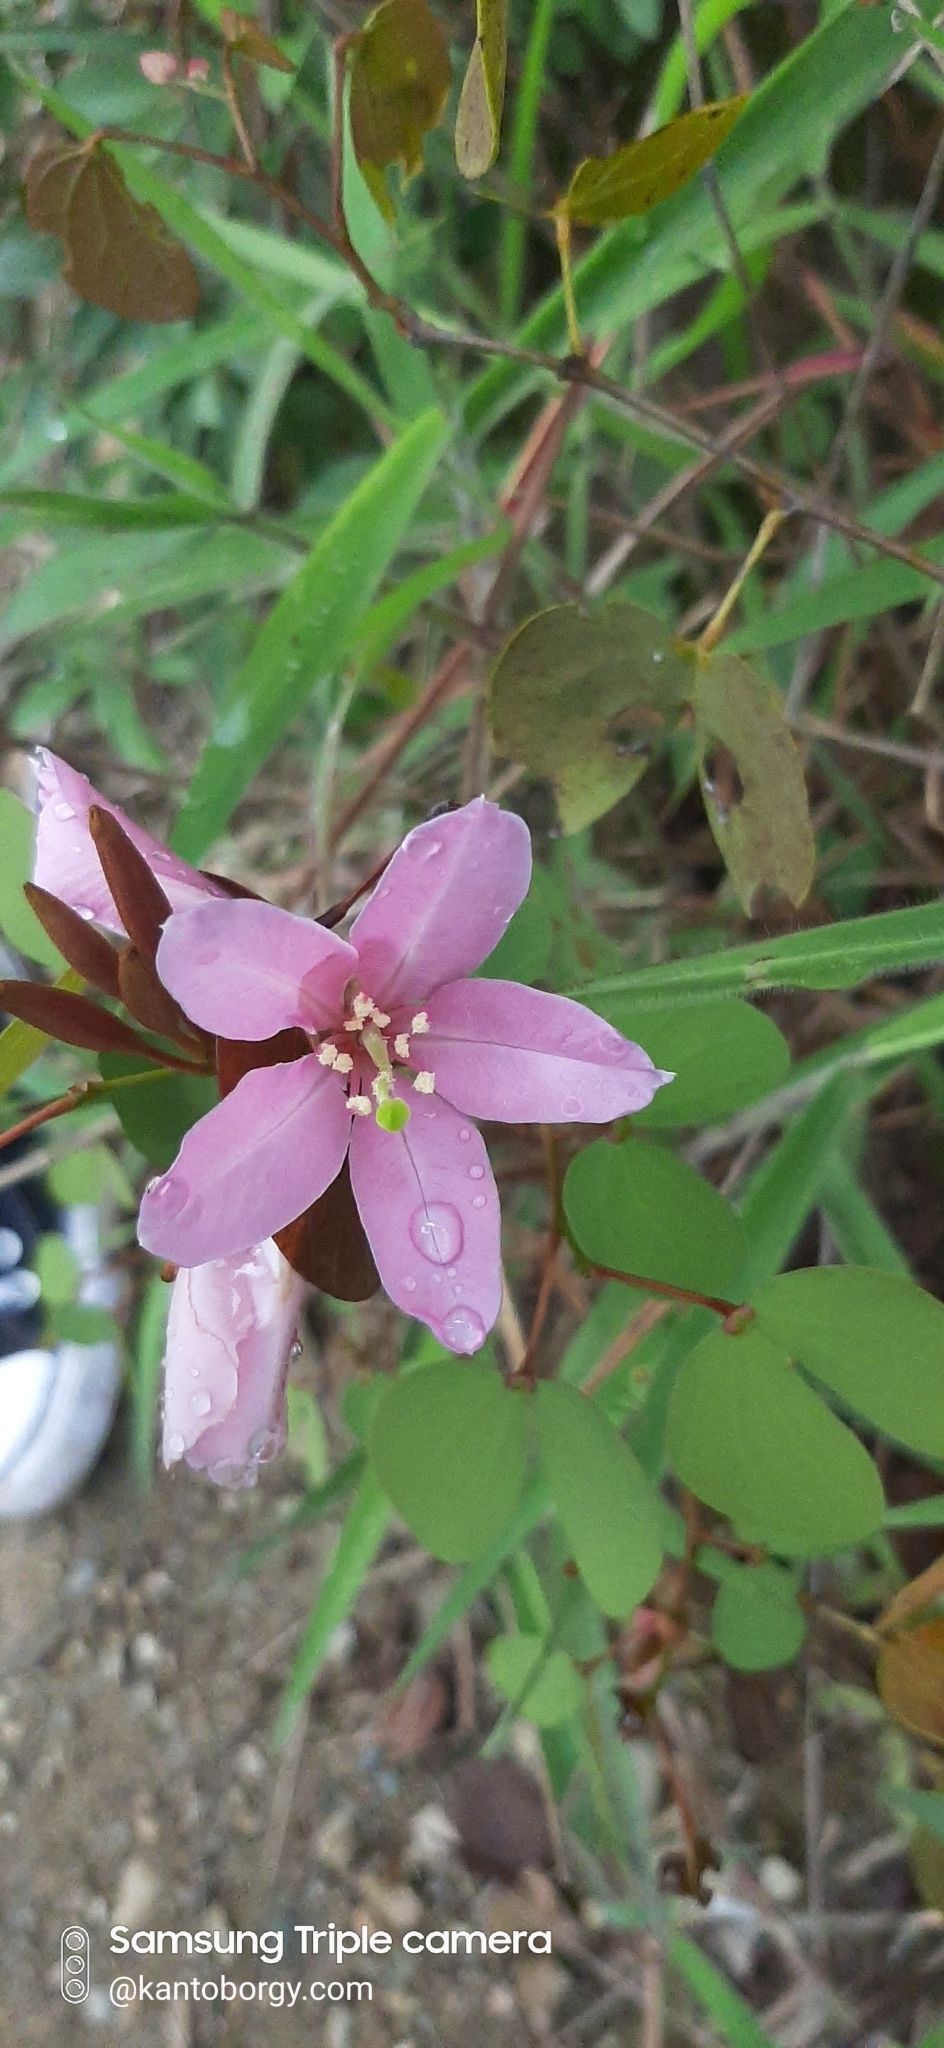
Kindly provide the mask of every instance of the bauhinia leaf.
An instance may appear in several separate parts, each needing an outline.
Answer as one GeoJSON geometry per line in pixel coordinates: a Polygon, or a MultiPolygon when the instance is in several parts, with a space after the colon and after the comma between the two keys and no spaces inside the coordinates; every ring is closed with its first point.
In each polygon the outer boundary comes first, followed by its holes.
{"type": "Polygon", "coordinates": [[[605,158],[588,158],[579,165],[566,192],[554,208],[574,223],[601,227],[647,212],[683,186],[712,158],[742,112],[746,99],[738,97],[697,108],[673,121],[655,133],[628,144],[605,158]]]}
{"type": "Polygon", "coordinates": [[[576,603],[556,606],[535,616],[515,633],[501,656],[491,678],[489,699],[492,734],[497,751],[553,782],[564,832],[577,832],[609,809],[638,782],[659,739],[675,725],[691,694],[696,676],[692,651],[679,646],[662,622],[637,606],[620,602],[590,617],[576,603]]]}
{"type": "Polygon", "coordinates": [[[220,11],[220,25],[229,49],[252,62],[286,73],[293,73],[296,67],[275,42],[250,18],[229,7],[222,7],[220,11]]]}
{"type": "Polygon", "coordinates": [[[481,177],[494,162],[499,150],[506,75],[508,0],[477,0],[476,9],[477,34],[462,87],[456,121],[455,142],[457,165],[462,175],[469,179],[481,177]]]}
{"type": "Polygon", "coordinates": [[[710,826],[743,906],[750,914],[757,892],[764,887],[785,895],[796,907],[809,892],[815,867],[815,846],[802,763],[777,689],[741,658],[721,651],[697,658],[694,692],[700,775],[710,826]]]}
{"type": "Polygon", "coordinates": [[[384,174],[387,167],[399,162],[407,179],[423,168],[423,136],[440,123],[452,80],[448,46],[441,27],[424,0],[383,0],[353,43],[350,80],[350,117],[352,142],[358,165],[381,211],[389,221],[395,216],[384,174]]]}
{"type": "Polygon", "coordinates": [[[199,304],[199,280],[187,251],[169,233],[157,210],[134,199],[113,156],[99,146],[62,144],[39,153],[30,164],[26,180],[26,215],[34,229],[59,235],[65,247],[64,278],[80,298],[130,320],[164,323],[192,317],[199,304]]]}

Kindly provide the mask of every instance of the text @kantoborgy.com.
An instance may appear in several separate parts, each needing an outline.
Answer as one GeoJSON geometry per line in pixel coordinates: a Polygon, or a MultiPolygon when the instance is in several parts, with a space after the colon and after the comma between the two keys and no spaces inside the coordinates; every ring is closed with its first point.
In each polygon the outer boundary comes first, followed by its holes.
{"type": "Polygon", "coordinates": [[[109,1999],[114,2006],[128,2006],[136,2003],[201,2002],[227,2004],[237,2002],[292,2010],[299,2002],[331,2003],[371,2001],[374,1985],[368,1980],[316,1980],[307,1984],[302,1980],[272,1979],[234,1981],[224,1974],[214,1978],[149,1979],[140,1974],[117,1977],[109,1984],[109,1999]]]}

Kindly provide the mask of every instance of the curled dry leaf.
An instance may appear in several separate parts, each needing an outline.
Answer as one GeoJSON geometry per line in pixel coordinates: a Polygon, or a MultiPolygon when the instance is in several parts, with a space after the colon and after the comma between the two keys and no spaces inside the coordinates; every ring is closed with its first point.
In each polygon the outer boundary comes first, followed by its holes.
{"type": "Polygon", "coordinates": [[[714,156],[741,113],[746,99],[738,97],[697,108],[643,139],[632,142],[605,158],[588,158],[579,165],[568,188],[553,210],[580,225],[609,226],[630,216],[645,214],[684,185],[714,156]]]}
{"type": "Polygon", "coordinates": [[[34,158],[27,173],[25,200],[27,220],[38,231],[58,234],[65,247],[64,278],[80,298],[130,320],[164,323],[191,318],[199,304],[199,280],[186,249],[170,234],[156,209],[135,200],[114,157],[98,145],[62,144],[43,151],[34,158]]]}
{"type": "Polygon", "coordinates": [[[877,1630],[884,1638],[911,1626],[920,1619],[927,1618],[934,1610],[944,1608],[944,1554],[917,1577],[901,1589],[877,1623],[877,1630]]]}
{"type": "Polygon", "coordinates": [[[464,178],[475,179],[483,176],[495,160],[499,150],[506,75],[508,0],[476,0],[477,34],[462,87],[456,121],[455,143],[457,165],[464,178]]]}
{"type": "Polygon", "coordinates": [[[925,1740],[944,1746],[944,1617],[919,1624],[884,1641],[879,1655],[876,1678],[879,1694],[888,1712],[906,1729],[925,1740]]]}
{"type": "Polygon", "coordinates": [[[296,67],[280,48],[258,25],[253,19],[229,7],[222,7],[220,11],[220,25],[228,48],[250,61],[284,73],[293,73],[296,67]]]}
{"type": "Polygon", "coordinates": [[[423,137],[441,121],[451,82],[448,47],[441,27],[424,0],[383,0],[352,45],[350,84],[350,118],[353,147],[359,167],[382,213],[390,220],[395,217],[384,174],[387,167],[399,162],[407,179],[423,168],[423,137]]]}

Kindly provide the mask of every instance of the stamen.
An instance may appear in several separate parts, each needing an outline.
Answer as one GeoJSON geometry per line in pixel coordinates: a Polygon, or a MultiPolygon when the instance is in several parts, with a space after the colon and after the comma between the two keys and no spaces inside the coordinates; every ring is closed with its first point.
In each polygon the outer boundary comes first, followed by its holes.
{"type": "Polygon", "coordinates": [[[394,1049],[396,1057],[401,1060],[407,1060],[410,1055],[409,1036],[405,1033],[400,1033],[394,1039],[394,1049]]]}
{"type": "Polygon", "coordinates": [[[410,1030],[419,1036],[428,1033],[430,1028],[428,1016],[426,1010],[420,1010],[412,1019],[410,1030]]]}
{"type": "Polygon", "coordinates": [[[354,998],[353,1007],[355,1017],[361,1022],[365,1021],[373,1014],[374,1006],[372,999],[363,992],[359,992],[354,998]]]}
{"type": "Polygon", "coordinates": [[[435,1089],[435,1074],[430,1071],[420,1071],[415,1076],[413,1086],[416,1091],[425,1094],[432,1094],[435,1089]]]}
{"type": "Polygon", "coordinates": [[[373,1007],[373,1021],[377,1028],[382,1031],[390,1024],[390,1016],[373,1007]]]}
{"type": "MultiPolygon", "coordinates": [[[[340,1056],[336,1047],[332,1042],[327,1042],[319,1049],[317,1056],[319,1063],[326,1067],[333,1068],[338,1068],[340,1056]]],[[[348,1065],[354,1065],[351,1060],[348,1065]]]]}
{"type": "Polygon", "coordinates": [[[344,1027],[346,1031],[352,1033],[361,1031],[363,1027],[363,1020],[356,1018],[346,1020],[344,1027]]]}
{"type": "Polygon", "coordinates": [[[333,1062],[333,1066],[335,1071],[341,1074],[347,1074],[351,1072],[355,1062],[350,1054],[337,1052],[333,1062]]]}
{"type": "Polygon", "coordinates": [[[347,1097],[347,1106],[350,1113],[362,1116],[370,1116],[372,1112],[372,1104],[369,1097],[361,1095],[347,1097]]]}

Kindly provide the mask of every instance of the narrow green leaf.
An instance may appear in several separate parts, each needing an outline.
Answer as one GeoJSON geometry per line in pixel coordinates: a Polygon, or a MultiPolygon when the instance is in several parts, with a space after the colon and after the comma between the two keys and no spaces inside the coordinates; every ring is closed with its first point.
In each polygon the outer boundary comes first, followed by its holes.
{"type": "Polygon", "coordinates": [[[830,1159],[835,1155],[844,1128],[859,1096],[854,1078],[840,1073],[827,1083],[788,1126],[759,1169],[751,1177],[740,1205],[740,1217],[748,1238],[748,1250],[736,1284],[740,1298],[753,1298],[753,1288],[779,1271],[818,1200],[830,1159]]]}
{"type": "Polygon", "coordinates": [[[176,486],[177,490],[220,512],[232,511],[228,494],[219,480],[206,464],[163,441],[113,424],[110,433],[144,465],[176,486]]]}
{"type": "Polygon", "coordinates": [[[135,1329],[131,1368],[131,1466],[139,1491],[149,1491],[153,1481],[154,1449],[158,1423],[161,1376],[171,1288],[156,1274],[145,1287],[135,1329]]]}
{"type": "MultiPolygon", "coordinates": [[[[731,654],[780,646],[842,623],[870,618],[906,603],[930,597],[940,585],[902,562],[878,558],[861,568],[838,575],[805,596],[761,615],[733,632],[726,643],[731,654]]],[[[924,549],[930,561],[940,563],[944,558],[944,541],[930,541],[924,549]]]]}
{"type": "Polygon", "coordinates": [[[871,1266],[887,1272],[910,1276],[910,1267],[904,1253],[888,1230],[846,1159],[835,1151],[827,1161],[820,1194],[821,1206],[832,1236],[844,1260],[850,1264],[871,1266]]]}
{"type": "Polygon", "coordinates": [[[23,894],[23,885],[32,879],[36,828],[33,816],[9,789],[0,788],[0,928],[13,946],[27,957],[57,973],[64,971],[65,963],[23,894]]]}
{"type": "Polygon", "coordinates": [[[787,1354],[752,1325],[735,1337],[716,1330],[703,1338],[682,1364],[672,1395],[667,1428],[667,1453],[680,1480],[708,1505],[729,1517],[742,1540],[760,1543],[786,1556],[810,1556],[846,1547],[874,1533],[881,1525],[885,1505],[878,1473],[859,1440],[833,1414],[793,1368],[787,1354]]]}
{"type": "Polygon", "coordinates": [[[492,1365],[449,1359],[408,1372],[388,1385],[378,1403],[369,1432],[369,1453],[378,1481],[425,1549],[448,1562],[463,1562],[481,1555],[498,1541],[517,1510],[525,1483],[529,1438],[525,1396],[508,1390],[492,1365]]]}
{"type": "Polygon", "coordinates": [[[275,1731],[275,1742],[283,1743],[290,1732],[296,1716],[317,1677],[334,1631],[352,1610],[384,1536],[390,1517],[390,1506],[369,1469],[364,1474],[344,1522],[332,1562],[325,1575],[280,1705],[275,1731]]]}
{"type": "Polygon", "coordinates": [[[161,493],[144,500],[114,500],[87,494],[25,489],[0,491],[0,506],[25,513],[24,527],[86,527],[118,532],[208,524],[208,510],[205,502],[176,492],[161,493]]]}
{"type": "Polygon", "coordinates": [[[382,457],[334,517],[265,622],[247,658],[234,679],[225,710],[203,754],[172,837],[174,849],[190,860],[199,861],[319,680],[336,668],[357,632],[358,626],[409,525],[449,438],[450,428],[435,410],[415,421],[382,457]]]}
{"type": "Polygon", "coordinates": [[[944,904],[938,903],[852,920],[737,947],[587,982],[573,992],[596,1006],[597,998],[627,995],[636,1002],[701,1001],[729,992],[756,993],[782,987],[821,989],[849,988],[881,974],[912,971],[944,960],[944,904]]]}
{"type": "Polygon", "coordinates": [[[637,1460],[602,1411],[573,1387],[557,1382],[540,1382],[534,1398],[541,1454],[550,1492],[586,1587],[604,1614],[623,1619],[646,1595],[661,1570],[663,1547],[659,1501],[637,1460]]]}
{"type": "Polygon", "coordinates": [[[710,2018],[719,2028],[730,2048],[776,2048],[776,2044],[760,2025],[750,2007],[733,1986],[726,1980],[700,1948],[686,1936],[675,1934],[669,1945],[669,1961],[680,1973],[710,2018]]]}
{"type": "Polygon", "coordinates": [[[759,1328],[849,1407],[877,1429],[921,1455],[944,1460],[944,1306],[904,1276],[853,1266],[823,1266],[780,1275],[759,1289],[753,1298],[759,1328]]]}

